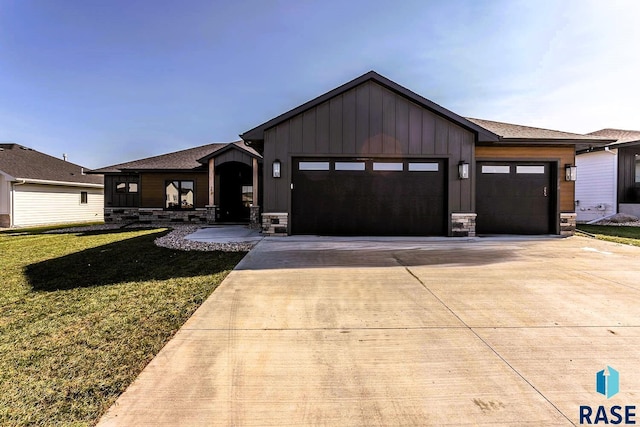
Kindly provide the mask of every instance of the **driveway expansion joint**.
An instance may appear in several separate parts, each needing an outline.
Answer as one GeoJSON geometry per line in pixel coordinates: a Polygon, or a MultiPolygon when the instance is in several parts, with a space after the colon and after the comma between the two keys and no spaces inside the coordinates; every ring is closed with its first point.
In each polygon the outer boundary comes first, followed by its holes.
{"type": "Polygon", "coordinates": [[[519,377],[526,383],[540,396],[547,402],[563,417],[573,425],[575,425],[571,419],[566,415],[548,398],[526,378],[500,354],[485,340],[456,313],[440,298],[409,268],[405,265],[394,255],[394,259],[413,277],[419,282],[422,287],[428,292],[438,301],[454,316],[481,342],[515,373],[519,377]]]}

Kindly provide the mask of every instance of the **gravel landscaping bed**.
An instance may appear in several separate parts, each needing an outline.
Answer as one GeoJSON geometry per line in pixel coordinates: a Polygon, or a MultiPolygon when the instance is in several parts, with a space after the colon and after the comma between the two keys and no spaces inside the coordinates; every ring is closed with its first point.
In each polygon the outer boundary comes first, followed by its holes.
{"type": "Polygon", "coordinates": [[[136,228],[167,228],[172,230],[164,236],[155,239],[154,243],[158,246],[173,249],[188,251],[213,251],[236,252],[245,252],[250,250],[257,242],[227,243],[216,243],[198,242],[185,239],[186,236],[195,232],[200,226],[193,225],[171,224],[135,224],[124,226],[116,224],[100,224],[102,225],[86,226],[58,229],[45,232],[55,234],[100,231],[136,228]]]}

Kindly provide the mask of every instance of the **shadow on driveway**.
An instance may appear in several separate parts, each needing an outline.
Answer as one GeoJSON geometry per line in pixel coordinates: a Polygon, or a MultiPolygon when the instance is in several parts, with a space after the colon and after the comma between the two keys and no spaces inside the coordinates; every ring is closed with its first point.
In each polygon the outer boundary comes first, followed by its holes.
{"type": "Polygon", "coordinates": [[[405,245],[391,242],[361,243],[352,244],[343,242],[336,242],[329,245],[322,243],[316,244],[312,243],[292,244],[274,241],[262,241],[236,268],[236,270],[256,270],[298,268],[355,267],[394,267],[399,265],[408,267],[442,265],[479,266],[494,264],[511,260],[517,256],[511,245],[489,247],[472,243],[413,244],[405,245]]]}

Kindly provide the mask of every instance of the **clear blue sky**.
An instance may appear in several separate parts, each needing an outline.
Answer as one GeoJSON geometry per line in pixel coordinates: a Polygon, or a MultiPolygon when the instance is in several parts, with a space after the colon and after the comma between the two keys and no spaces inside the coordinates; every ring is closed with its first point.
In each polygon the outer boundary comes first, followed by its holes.
{"type": "Polygon", "coordinates": [[[582,133],[606,127],[640,129],[640,1],[537,0],[453,1],[406,0],[238,1],[165,0],[0,0],[0,141],[13,141],[58,157],[67,152],[70,161],[93,168],[213,142],[237,140],[239,134],[372,69],[462,116],[483,118],[582,133]]]}

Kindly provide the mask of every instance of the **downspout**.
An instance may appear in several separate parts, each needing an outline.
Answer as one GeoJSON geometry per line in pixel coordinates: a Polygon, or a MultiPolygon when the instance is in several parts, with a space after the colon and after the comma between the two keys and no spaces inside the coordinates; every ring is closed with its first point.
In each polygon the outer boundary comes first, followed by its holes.
{"type": "Polygon", "coordinates": [[[15,186],[24,185],[26,182],[25,178],[12,183],[11,194],[10,200],[11,206],[10,213],[11,211],[10,224],[10,228],[13,228],[15,224],[15,213],[14,192],[14,188],[15,186]]]}

